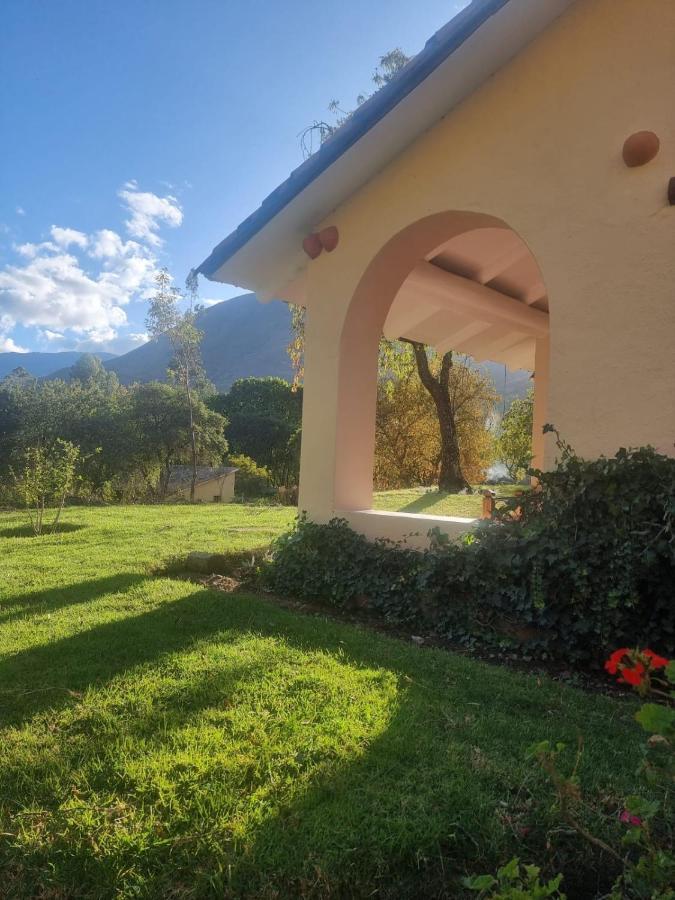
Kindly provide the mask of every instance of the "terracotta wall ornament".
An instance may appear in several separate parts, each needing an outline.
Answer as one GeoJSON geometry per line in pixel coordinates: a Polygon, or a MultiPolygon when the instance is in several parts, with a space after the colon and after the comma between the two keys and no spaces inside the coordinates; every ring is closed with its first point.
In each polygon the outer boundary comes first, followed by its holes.
{"type": "Polygon", "coordinates": [[[660,141],[657,135],[651,131],[639,131],[629,136],[624,143],[622,152],[624,163],[629,167],[636,167],[644,165],[654,159],[659,151],[660,145],[660,141]]]}
{"type": "Polygon", "coordinates": [[[337,246],[339,239],[339,233],[336,226],[329,226],[319,231],[319,238],[324,249],[328,252],[332,252],[337,246]]]}
{"type": "Polygon", "coordinates": [[[323,246],[318,233],[312,233],[303,238],[302,246],[306,254],[312,259],[317,258],[323,250],[323,246]]]}

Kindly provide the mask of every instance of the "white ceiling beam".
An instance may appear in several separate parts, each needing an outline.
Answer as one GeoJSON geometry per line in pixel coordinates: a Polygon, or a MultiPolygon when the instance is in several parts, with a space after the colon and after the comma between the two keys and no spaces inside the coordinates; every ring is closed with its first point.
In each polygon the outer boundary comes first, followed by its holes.
{"type": "Polygon", "coordinates": [[[491,359],[490,353],[505,350],[526,338],[527,334],[522,331],[515,331],[510,328],[505,328],[503,324],[493,326],[473,339],[465,341],[462,345],[456,347],[459,351],[475,357],[481,356],[486,359],[491,359]]]}
{"type": "Polygon", "coordinates": [[[398,293],[396,302],[414,303],[416,298],[464,316],[495,324],[505,324],[529,334],[541,337],[548,335],[549,323],[547,313],[534,309],[519,301],[474,281],[444,270],[428,262],[421,262],[412,271],[398,293]]]}
{"type": "Polygon", "coordinates": [[[520,261],[527,258],[530,254],[530,252],[525,244],[519,241],[506,251],[498,255],[480,269],[477,280],[484,285],[491,281],[520,261]]]}
{"type": "Polygon", "coordinates": [[[407,335],[408,331],[438,312],[439,308],[438,304],[421,295],[401,297],[399,292],[389,312],[383,328],[384,335],[389,340],[396,340],[400,337],[407,335]]]}
{"type": "Polygon", "coordinates": [[[530,286],[522,299],[526,304],[531,305],[546,298],[547,294],[546,287],[543,281],[539,280],[530,286]]]}
{"type": "Polygon", "coordinates": [[[450,350],[456,349],[466,342],[490,329],[489,323],[478,320],[475,320],[438,341],[434,346],[437,352],[442,355],[450,350]]]}

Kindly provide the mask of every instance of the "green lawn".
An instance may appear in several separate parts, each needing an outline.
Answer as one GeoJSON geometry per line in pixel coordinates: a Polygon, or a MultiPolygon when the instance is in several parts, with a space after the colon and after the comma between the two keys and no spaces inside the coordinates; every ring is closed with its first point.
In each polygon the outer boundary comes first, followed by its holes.
{"type": "Polygon", "coordinates": [[[554,819],[544,778],[525,757],[526,747],[541,739],[587,740],[579,776],[594,808],[586,813],[586,823],[606,835],[619,827],[615,816],[625,792],[634,790],[639,736],[630,704],[583,693],[533,674],[529,676],[395,640],[317,616],[298,615],[256,596],[217,594],[180,579],[152,576],[152,569],[170,556],[192,550],[256,547],[289,525],[292,511],[239,506],[67,508],[64,535],[39,538],[13,536],[23,520],[16,514],[0,514],[0,895],[10,897],[168,898],[173,897],[458,897],[457,875],[488,871],[514,854],[565,867],[569,896],[587,897],[608,864],[554,819]]]}
{"type": "MultiPolygon", "coordinates": [[[[373,504],[375,509],[429,515],[453,516],[475,518],[481,515],[483,498],[480,490],[485,486],[477,486],[474,494],[453,494],[441,492],[432,488],[412,488],[375,492],[373,504]]],[[[499,485],[491,488],[499,496],[511,496],[524,488],[519,485],[499,485]]]]}

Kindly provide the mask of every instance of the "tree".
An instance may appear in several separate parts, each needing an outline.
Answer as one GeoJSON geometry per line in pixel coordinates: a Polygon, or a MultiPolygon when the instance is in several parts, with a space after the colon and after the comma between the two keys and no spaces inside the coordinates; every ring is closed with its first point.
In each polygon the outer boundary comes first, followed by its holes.
{"type": "Polygon", "coordinates": [[[294,389],[289,383],[280,378],[271,377],[263,378],[251,377],[235,381],[228,393],[214,397],[209,403],[212,408],[224,414],[229,422],[226,432],[231,452],[247,456],[268,470],[274,482],[280,486],[294,486],[298,481],[302,401],[302,391],[294,389]]]}
{"type": "Polygon", "coordinates": [[[13,473],[16,486],[23,500],[31,526],[35,535],[41,535],[45,527],[46,510],[53,505],[57,509],[49,527],[52,532],[56,531],[61,513],[67,497],[74,485],[80,449],[71,443],[59,439],[50,447],[40,446],[27,448],[23,455],[23,465],[19,470],[13,473]]]}
{"type": "Polygon", "coordinates": [[[168,370],[169,377],[181,387],[185,394],[187,405],[191,451],[192,476],[190,492],[190,499],[193,503],[197,476],[197,437],[194,410],[198,390],[206,385],[206,379],[201,359],[200,346],[203,333],[196,327],[196,317],[199,310],[197,303],[197,274],[191,271],[186,281],[188,308],[184,313],[180,311],[179,304],[183,297],[180,291],[172,285],[172,278],[164,267],[155,277],[157,291],[151,299],[146,325],[150,334],[154,339],[164,335],[168,340],[174,354],[168,370]]]}
{"type": "Polygon", "coordinates": [[[116,373],[107,371],[98,357],[89,353],[84,353],[70,368],[67,377],[68,382],[78,381],[84,385],[95,385],[108,392],[115,392],[119,387],[119,380],[116,373]]]}
{"type": "Polygon", "coordinates": [[[190,458],[213,463],[221,460],[229,447],[223,433],[228,420],[210,408],[199,397],[192,395],[190,408],[186,394],[179,386],[157,382],[133,385],[131,390],[129,414],[134,428],[134,446],[133,465],[149,480],[159,472],[159,495],[165,497],[171,466],[182,461],[187,454],[190,458]]]}
{"type": "Polygon", "coordinates": [[[14,387],[26,386],[32,383],[36,380],[32,374],[22,366],[17,366],[0,381],[0,388],[7,389],[14,387]]]}
{"type": "MultiPolygon", "coordinates": [[[[419,376],[413,349],[408,343],[382,341],[380,351],[374,480],[379,488],[389,488],[438,483],[442,461],[442,439],[437,408],[433,396],[423,384],[419,376]]],[[[493,441],[489,425],[496,395],[492,381],[461,357],[454,357],[452,366],[448,366],[446,396],[451,411],[459,450],[459,468],[467,482],[480,481],[493,459],[493,441]]],[[[443,359],[424,350],[431,378],[439,385],[443,367],[443,359]]]]}
{"type": "Polygon", "coordinates": [[[421,382],[430,395],[435,405],[438,419],[440,442],[440,461],[438,479],[438,487],[440,491],[455,492],[462,490],[472,490],[462,471],[458,436],[455,418],[455,408],[450,392],[450,377],[453,364],[453,354],[451,350],[444,354],[436,371],[432,371],[425,345],[420,342],[405,340],[412,346],[419,376],[421,382]]]}
{"type": "Polygon", "coordinates": [[[509,475],[514,481],[522,479],[525,475],[531,463],[532,453],[533,408],[534,402],[533,390],[529,389],[527,397],[514,399],[501,421],[497,445],[498,455],[506,467],[509,475]]]}

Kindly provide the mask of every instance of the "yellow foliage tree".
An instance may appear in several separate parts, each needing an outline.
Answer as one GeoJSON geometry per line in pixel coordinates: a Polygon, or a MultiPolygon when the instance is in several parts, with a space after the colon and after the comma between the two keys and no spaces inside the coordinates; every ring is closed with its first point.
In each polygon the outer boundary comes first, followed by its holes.
{"type": "MultiPolygon", "coordinates": [[[[395,365],[391,366],[391,350],[381,358],[376,425],[376,443],[373,485],[380,490],[404,487],[433,485],[438,479],[441,450],[438,414],[432,398],[419,379],[411,352],[398,345],[395,365]]],[[[462,357],[454,357],[449,380],[449,393],[454,411],[462,470],[468,482],[478,483],[484,480],[486,470],[494,459],[494,440],[490,425],[497,396],[492,379],[470,366],[462,357]]],[[[439,365],[439,360],[433,357],[430,362],[432,369],[439,365]]]]}

